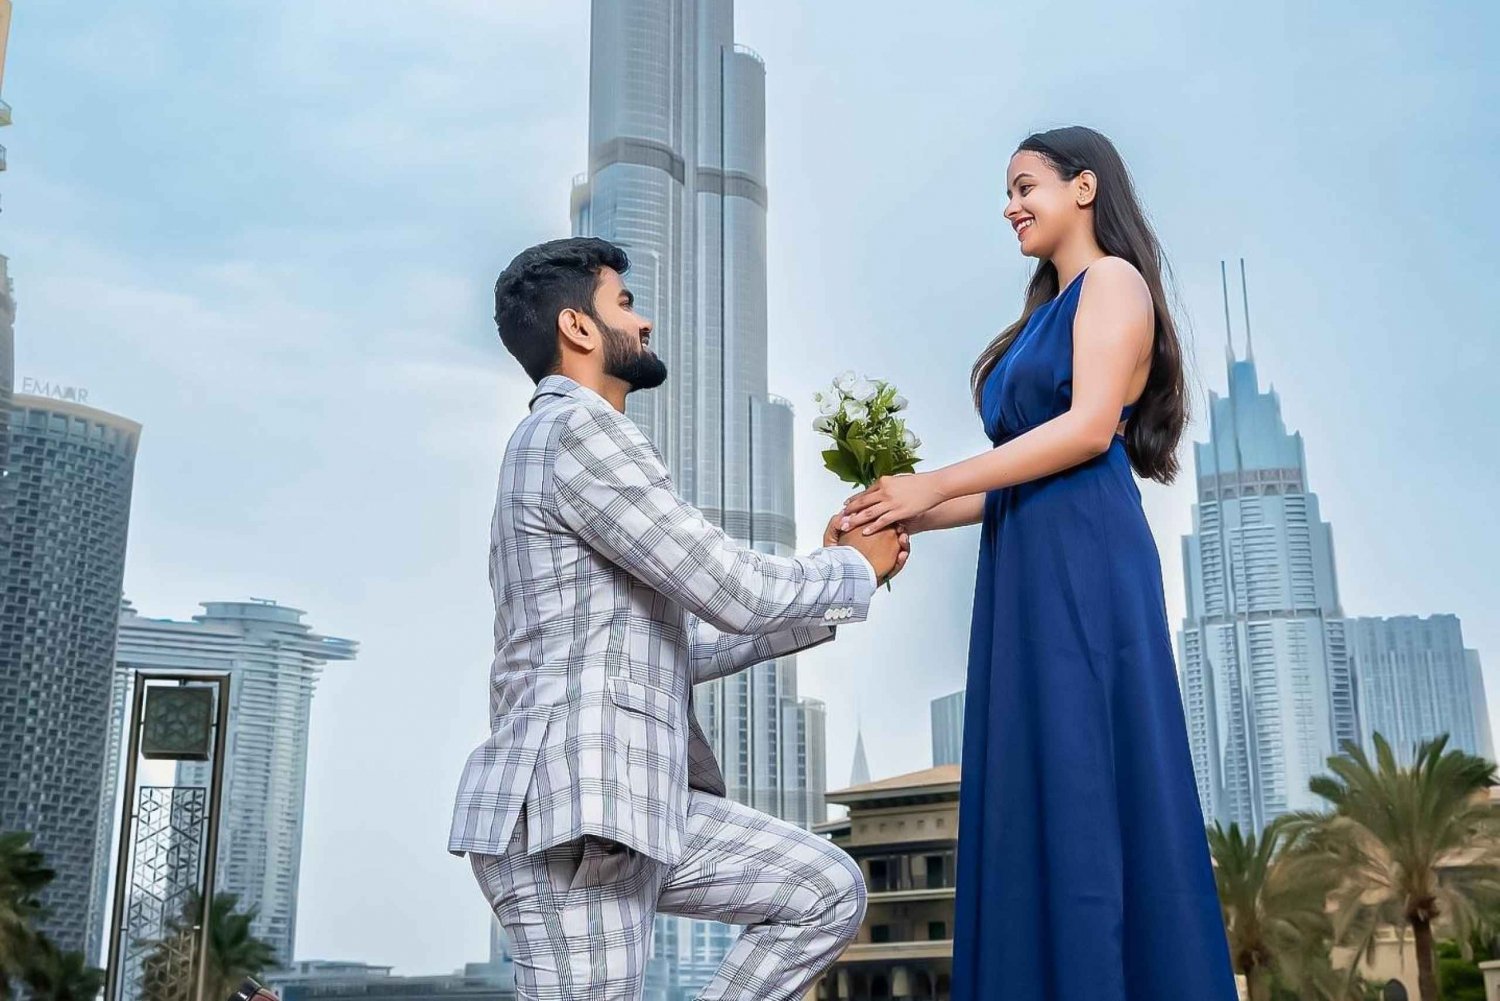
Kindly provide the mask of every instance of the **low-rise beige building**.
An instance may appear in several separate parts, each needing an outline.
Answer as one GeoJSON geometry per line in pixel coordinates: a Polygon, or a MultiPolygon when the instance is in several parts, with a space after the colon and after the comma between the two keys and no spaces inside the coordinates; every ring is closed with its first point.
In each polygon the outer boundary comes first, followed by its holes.
{"type": "Polygon", "coordinates": [[[846,806],[849,816],[814,827],[846,851],[860,864],[869,892],[866,916],[858,937],[807,994],[809,1001],[873,1001],[878,998],[905,1001],[945,1001],[949,996],[952,958],[958,812],[959,765],[947,765],[829,792],[826,801],[846,806]]]}

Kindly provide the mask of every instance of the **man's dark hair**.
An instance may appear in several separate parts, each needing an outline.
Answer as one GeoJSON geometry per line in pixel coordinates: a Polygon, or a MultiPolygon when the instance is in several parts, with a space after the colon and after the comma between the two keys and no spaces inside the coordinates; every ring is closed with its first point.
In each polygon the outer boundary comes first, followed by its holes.
{"type": "Polygon", "coordinates": [[[629,258],[622,249],[604,240],[591,237],[576,237],[550,241],[530,248],[518,254],[498,277],[495,287],[495,319],[501,340],[535,383],[556,371],[561,356],[556,323],[559,312],[567,307],[578,310],[597,320],[593,301],[601,268],[608,267],[623,275],[629,268],[629,258]]]}

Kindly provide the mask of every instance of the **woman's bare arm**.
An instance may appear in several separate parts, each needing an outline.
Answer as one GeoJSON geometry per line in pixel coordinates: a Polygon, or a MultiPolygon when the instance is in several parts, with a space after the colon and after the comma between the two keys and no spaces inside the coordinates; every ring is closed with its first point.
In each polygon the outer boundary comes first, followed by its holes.
{"type": "Polygon", "coordinates": [[[974,494],[954,498],[944,502],[918,516],[907,523],[909,534],[934,531],[976,524],[982,522],[985,494],[974,494]]]}

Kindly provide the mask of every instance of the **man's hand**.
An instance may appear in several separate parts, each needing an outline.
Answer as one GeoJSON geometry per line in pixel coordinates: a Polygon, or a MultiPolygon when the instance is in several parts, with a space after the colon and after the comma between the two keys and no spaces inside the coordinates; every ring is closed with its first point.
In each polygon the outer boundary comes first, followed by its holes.
{"type": "Polygon", "coordinates": [[[858,531],[840,532],[839,527],[845,515],[840,511],[830,519],[823,537],[823,546],[848,545],[860,550],[876,571],[878,583],[887,580],[899,573],[905,567],[910,551],[910,537],[904,525],[899,525],[870,536],[864,536],[858,531]]]}

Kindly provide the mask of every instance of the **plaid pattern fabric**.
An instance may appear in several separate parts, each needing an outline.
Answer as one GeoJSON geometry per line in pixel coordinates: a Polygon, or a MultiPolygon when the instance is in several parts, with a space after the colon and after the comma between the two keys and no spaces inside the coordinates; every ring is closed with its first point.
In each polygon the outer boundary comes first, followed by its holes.
{"type": "Polygon", "coordinates": [[[865,911],[865,883],[857,865],[844,851],[817,835],[733,801],[696,791],[690,794],[684,855],[673,867],[609,842],[586,838],[527,855],[523,818],[503,856],[470,854],[474,874],[511,941],[518,1001],[620,1001],[640,999],[655,914],[667,913],[747,925],[700,999],[707,1001],[796,1001],[854,938],[865,911]]]}
{"type": "Polygon", "coordinates": [[[852,547],[829,547],[801,557],[778,557],[751,550],[721,531],[675,494],[660,455],[633,422],[592,391],[562,376],[545,378],[505,450],[492,529],[490,577],[496,608],[489,738],[470,755],[460,780],[449,840],[450,852],[502,853],[518,816],[526,812],[527,850],[534,853],[588,835],[606,838],[671,865],[681,856],[689,787],[723,794],[723,778],[691,710],[691,685],[832,639],[837,623],[863,620],[876,583],[869,563],[852,547]]]}

